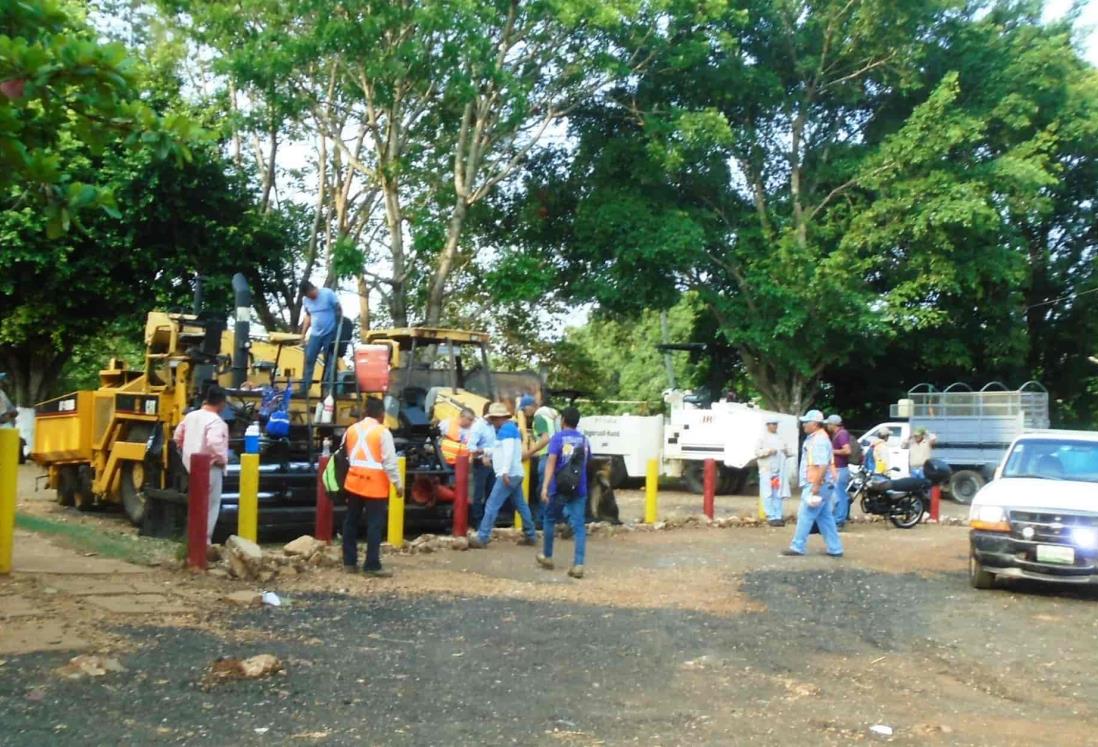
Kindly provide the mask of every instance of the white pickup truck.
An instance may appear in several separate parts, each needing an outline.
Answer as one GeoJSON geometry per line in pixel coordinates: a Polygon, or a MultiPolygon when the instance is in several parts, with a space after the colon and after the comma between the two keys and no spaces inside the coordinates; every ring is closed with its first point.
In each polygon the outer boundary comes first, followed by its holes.
{"type": "Polygon", "coordinates": [[[1098,584],[1098,432],[1044,430],[1027,433],[1015,439],[991,480],[978,494],[970,507],[970,584],[977,589],[991,589],[996,577],[1025,578],[1068,584],[1098,584]]]}

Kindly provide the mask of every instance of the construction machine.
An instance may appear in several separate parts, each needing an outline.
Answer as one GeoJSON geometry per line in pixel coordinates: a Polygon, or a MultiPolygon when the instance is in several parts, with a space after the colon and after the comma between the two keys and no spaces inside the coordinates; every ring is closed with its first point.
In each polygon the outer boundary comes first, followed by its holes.
{"type": "MultiPolygon", "coordinates": [[[[115,358],[100,373],[99,389],[75,392],[38,404],[32,458],[47,470],[49,485],[57,490],[59,503],[85,509],[104,504],[120,504],[133,524],[142,524],[150,500],[186,504],[187,473],[171,435],[188,410],[200,406],[207,388],[214,383],[226,389],[229,405],[223,415],[230,428],[230,460],[224,478],[219,536],[235,531],[239,489],[239,455],[243,450],[244,429],[253,422],[264,424],[273,412],[284,412],[289,422],[283,433],[261,439],[259,498],[260,532],[273,526],[312,530],[315,516],[316,465],[326,440],[333,443],[362,410],[365,395],[337,352],[328,380],[315,381],[304,397],[298,390],[306,361],[300,334],[271,333],[264,339],[250,339],[250,291],[242,274],[233,277],[237,311],[232,331],[222,316],[203,311],[198,287],[194,313],[149,312],[144,332],[145,352],[142,367],[130,368],[115,358]]],[[[348,343],[348,324],[341,321],[337,350],[348,343]]]]}

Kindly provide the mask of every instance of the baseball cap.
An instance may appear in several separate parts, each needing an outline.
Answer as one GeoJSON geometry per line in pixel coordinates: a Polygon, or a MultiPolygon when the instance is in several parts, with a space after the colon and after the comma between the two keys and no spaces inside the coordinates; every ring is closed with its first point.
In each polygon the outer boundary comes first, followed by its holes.
{"type": "Polygon", "coordinates": [[[842,418],[837,414],[832,414],[826,418],[826,423],[830,425],[842,425],[842,418]]]}
{"type": "Polygon", "coordinates": [[[506,405],[500,402],[493,402],[489,407],[487,414],[487,417],[491,418],[495,417],[510,418],[511,414],[506,405]]]}
{"type": "Polygon", "coordinates": [[[775,415],[770,415],[765,418],[765,424],[769,425],[770,424],[779,424],[780,422],[779,418],[775,415]]]}
{"type": "Polygon", "coordinates": [[[881,437],[887,437],[891,436],[891,429],[887,427],[883,427],[877,430],[877,435],[881,437]]]}
{"type": "Polygon", "coordinates": [[[800,418],[800,422],[804,423],[813,422],[820,423],[824,422],[825,418],[823,414],[820,410],[813,409],[809,411],[803,416],[800,418]]]}
{"type": "Polygon", "coordinates": [[[518,408],[523,408],[535,405],[536,404],[535,400],[533,396],[529,394],[524,394],[520,399],[518,403],[518,408]]]}

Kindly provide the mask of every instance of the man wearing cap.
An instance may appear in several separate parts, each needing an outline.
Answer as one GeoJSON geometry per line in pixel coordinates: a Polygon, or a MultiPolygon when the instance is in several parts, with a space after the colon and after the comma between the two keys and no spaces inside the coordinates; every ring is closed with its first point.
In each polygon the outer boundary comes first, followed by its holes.
{"type": "Polygon", "coordinates": [[[910,476],[925,479],[924,465],[932,456],[933,447],[936,442],[936,435],[928,432],[926,428],[920,427],[915,429],[910,440],[903,441],[901,447],[909,450],[909,464],[910,476]]]}
{"type": "Polygon", "coordinates": [[[825,428],[823,412],[812,410],[800,419],[806,436],[802,449],[800,468],[801,501],[799,506],[796,530],[789,548],[781,552],[786,556],[804,556],[807,540],[813,525],[817,525],[826,545],[827,556],[838,558],[844,554],[841,539],[835,525],[833,513],[824,488],[833,464],[832,445],[825,428]]]}
{"type": "Polygon", "coordinates": [[[507,407],[502,403],[496,402],[489,407],[487,418],[496,430],[496,439],[492,451],[492,463],[495,470],[496,480],[488,499],[477,534],[469,539],[470,547],[479,549],[487,546],[499,512],[505,502],[510,499],[523,521],[524,537],[518,544],[532,546],[536,544],[535,524],[528,505],[523,494],[524,467],[522,461],[522,436],[507,407]]]}
{"type": "Polygon", "coordinates": [[[782,508],[782,499],[791,495],[787,477],[786,460],[794,456],[778,433],[779,419],[775,416],[768,416],[766,420],[766,429],[761,435],[756,445],[756,453],[759,476],[760,498],[769,526],[785,526],[782,508]]]}
{"type": "Polygon", "coordinates": [[[851,437],[849,433],[843,426],[842,418],[837,414],[832,414],[826,419],[827,430],[830,435],[834,458],[834,475],[831,484],[831,500],[836,526],[842,530],[849,516],[850,501],[847,491],[850,479],[849,466],[849,459],[851,452],[851,437]]]}
{"type": "MultiPolygon", "coordinates": [[[[532,423],[531,430],[533,441],[524,452],[524,459],[536,459],[536,482],[532,489],[536,496],[538,487],[544,483],[549,453],[548,445],[552,437],[561,430],[561,414],[544,401],[540,407],[533,408],[534,398],[526,394],[521,401],[528,423],[532,423]],[[532,411],[532,421],[529,413],[532,411]]],[[[542,502],[531,496],[533,508],[532,513],[540,526],[544,509],[542,502]]]]}
{"type": "Polygon", "coordinates": [[[888,474],[890,469],[890,451],[888,441],[891,435],[891,430],[887,427],[881,427],[877,433],[877,438],[872,445],[872,454],[874,462],[874,468],[873,470],[875,474],[888,474]]]}

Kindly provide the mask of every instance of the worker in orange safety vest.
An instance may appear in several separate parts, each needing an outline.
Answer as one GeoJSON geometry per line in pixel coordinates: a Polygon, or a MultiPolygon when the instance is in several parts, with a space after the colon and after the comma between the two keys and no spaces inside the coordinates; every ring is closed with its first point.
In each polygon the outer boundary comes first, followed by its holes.
{"type": "Polygon", "coordinates": [[[367,549],[363,572],[372,577],[390,577],[392,572],[382,569],[380,558],[380,547],[387,520],[387,510],[391,484],[399,493],[403,492],[393,436],[383,424],[385,413],[382,399],[371,398],[366,401],[366,418],[347,429],[341,446],[349,460],[349,469],[344,483],[347,505],[343,528],[343,555],[344,571],[357,572],[357,545],[360,520],[365,512],[367,549]]]}

